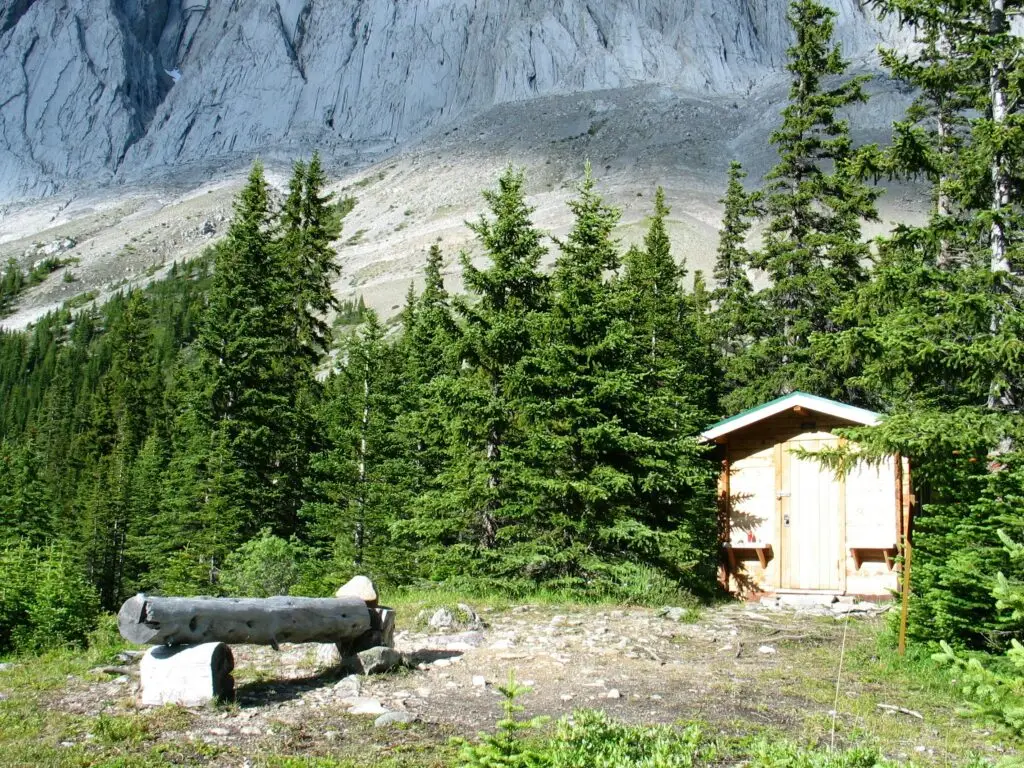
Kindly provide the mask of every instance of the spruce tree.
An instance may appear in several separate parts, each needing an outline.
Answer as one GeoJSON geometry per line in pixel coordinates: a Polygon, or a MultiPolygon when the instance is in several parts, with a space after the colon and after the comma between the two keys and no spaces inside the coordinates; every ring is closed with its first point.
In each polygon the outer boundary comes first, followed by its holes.
{"type": "Polygon", "coordinates": [[[534,348],[533,328],[546,305],[547,281],[538,268],[545,251],[541,234],[531,222],[532,209],[525,202],[525,176],[509,167],[499,179],[497,189],[483,192],[490,214],[469,225],[489,262],[482,268],[476,266],[470,253],[462,253],[463,281],[470,295],[452,302],[465,327],[457,349],[461,365],[459,375],[451,378],[436,392],[452,432],[451,454],[436,488],[420,496],[402,530],[405,534],[434,544],[432,570],[434,576],[452,575],[487,560],[499,543],[509,505],[517,502],[508,482],[517,470],[515,452],[523,439],[520,432],[524,389],[522,366],[534,348]]]}
{"type": "Polygon", "coordinates": [[[767,174],[761,202],[766,223],[764,247],[752,256],[752,265],[768,274],[769,286],[758,295],[765,318],[743,364],[748,378],[726,398],[730,410],[749,407],[797,388],[828,395],[836,389],[810,357],[811,334],[836,330],[830,314],[840,300],[863,281],[867,246],[861,239],[860,219],[876,220],[875,200],[878,194],[858,179],[860,164],[851,140],[848,121],[837,116],[841,109],[866,102],[863,76],[847,78],[833,85],[832,80],[844,76],[848,65],[833,38],[835,12],[812,0],[793,0],[787,15],[796,39],[788,51],[787,69],[791,77],[789,101],[782,113],[782,124],[769,138],[779,155],[779,163],[767,174]]]}
{"type": "Polygon", "coordinates": [[[725,389],[729,389],[750,376],[734,369],[757,325],[754,315],[756,304],[748,272],[751,256],[746,247],[746,242],[755,212],[754,196],[745,191],[742,180],[747,176],[739,162],[733,160],[729,166],[726,194],[719,202],[724,206],[724,210],[716,261],[712,274],[715,282],[712,298],[714,305],[712,318],[713,332],[726,376],[725,389]]]}
{"type": "Polygon", "coordinates": [[[665,202],[663,189],[659,187],[655,194],[655,205],[642,248],[631,248],[624,257],[624,268],[618,291],[621,310],[629,322],[637,364],[644,365],[664,385],[679,393],[686,392],[689,402],[695,409],[708,413],[714,410],[715,393],[711,389],[708,349],[701,342],[695,314],[683,288],[686,268],[676,262],[672,253],[666,222],[670,211],[665,202]]]}
{"type": "Polygon", "coordinates": [[[697,297],[687,296],[682,285],[686,269],[675,262],[665,226],[669,211],[659,188],[643,248],[631,248],[624,257],[624,272],[617,284],[619,312],[630,330],[626,370],[633,378],[633,395],[617,418],[628,431],[642,438],[643,448],[635,450],[633,473],[637,487],[636,519],[656,534],[657,547],[648,552],[648,563],[695,591],[704,591],[712,583],[715,558],[711,490],[712,467],[695,437],[717,414],[719,397],[717,356],[711,345],[710,325],[697,297]]]}
{"type": "Polygon", "coordinates": [[[233,457],[246,481],[234,486],[244,494],[228,502],[226,508],[247,507],[255,528],[241,528],[249,536],[267,524],[286,536],[296,529],[298,500],[301,496],[301,473],[288,457],[294,455],[302,433],[301,416],[295,407],[303,381],[295,365],[295,290],[285,271],[280,243],[276,241],[277,223],[263,169],[257,162],[237,200],[235,214],[224,241],[215,248],[213,281],[199,338],[204,396],[209,398],[208,412],[209,426],[233,457]]]}
{"type": "Polygon", "coordinates": [[[410,406],[402,347],[385,340],[385,329],[372,310],[367,312],[365,323],[344,342],[339,351],[338,366],[327,381],[320,415],[327,447],[313,457],[311,479],[317,498],[302,509],[311,533],[319,548],[329,553],[329,573],[336,579],[346,579],[358,571],[395,584],[411,577],[408,547],[392,534],[392,523],[400,516],[418,489],[419,476],[400,422],[410,406]]]}
{"type": "Polygon", "coordinates": [[[917,33],[921,46],[904,55],[886,54],[894,75],[914,85],[920,95],[905,120],[896,125],[896,140],[886,159],[894,174],[926,178],[932,214],[923,226],[902,226],[879,243],[879,263],[872,279],[836,312],[836,321],[849,330],[816,340],[821,359],[846,375],[864,403],[893,412],[876,434],[864,436],[910,458],[923,503],[915,524],[910,634],[919,641],[943,639],[976,647],[994,641],[1002,631],[988,595],[992,585],[980,577],[1005,567],[998,531],[1003,524],[986,489],[1013,477],[987,468],[1011,463],[1020,438],[1019,394],[1024,377],[1021,352],[1024,317],[1020,288],[1021,142],[1020,114],[1024,43],[1010,31],[1006,14],[1022,6],[997,0],[915,3],[892,0],[878,4],[884,12],[895,13],[917,33]]]}

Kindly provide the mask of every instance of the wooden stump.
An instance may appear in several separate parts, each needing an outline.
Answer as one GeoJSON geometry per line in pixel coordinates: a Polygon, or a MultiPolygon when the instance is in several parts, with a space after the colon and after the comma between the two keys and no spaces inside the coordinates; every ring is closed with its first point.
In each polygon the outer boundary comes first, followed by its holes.
{"type": "Polygon", "coordinates": [[[173,704],[188,707],[205,705],[216,701],[234,699],[234,681],[231,673],[234,667],[233,654],[225,643],[212,642],[198,645],[160,646],[149,649],[140,661],[141,701],[142,706],[158,706],[173,704]]]}
{"type": "Polygon", "coordinates": [[[118,614],[119,631],[125,639],[137,644],[192,645],[215,642],[238,644],[261,644],[276,647],[280,643],[328,642],[343,643],[359,637],[371,630],[371,612],[364,601],[358,597],[326,598],[273,597],[269,598],[152,597],[140,594],[125,601],[118,614]]]}

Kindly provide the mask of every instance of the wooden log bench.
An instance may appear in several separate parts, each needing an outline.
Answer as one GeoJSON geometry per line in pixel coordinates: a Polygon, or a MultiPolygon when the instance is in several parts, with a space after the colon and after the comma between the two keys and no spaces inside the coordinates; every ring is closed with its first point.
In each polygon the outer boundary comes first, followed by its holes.
{"type": "Polygon", "coordinates": [[[394,613],[391,609],[377,606],[375,592],[373,599],[344,594],[331,598],[274,597],[261,598],[166,597],[139,594],[127,600],[118,612],[118,626],[121,635],[130,642],[158,646],[147,651],[140,664],[143,705],[179,704],[187,706],[233,697],[233,657],[229,644],[260,644],[278,648],[280,643],[309,643],[336,644],[341,659],[380,646],[389,648],[393,645],[394,613]]]}

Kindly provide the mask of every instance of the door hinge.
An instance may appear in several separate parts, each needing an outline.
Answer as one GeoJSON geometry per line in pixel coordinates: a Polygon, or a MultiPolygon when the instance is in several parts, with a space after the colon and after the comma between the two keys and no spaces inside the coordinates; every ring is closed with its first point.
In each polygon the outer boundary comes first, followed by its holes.
{"type": "Polygon", "coordinates": [[[788,491],[778,491],[776,494],[777,499],[787,498],[791,496],[791,493],[788,491]]]}

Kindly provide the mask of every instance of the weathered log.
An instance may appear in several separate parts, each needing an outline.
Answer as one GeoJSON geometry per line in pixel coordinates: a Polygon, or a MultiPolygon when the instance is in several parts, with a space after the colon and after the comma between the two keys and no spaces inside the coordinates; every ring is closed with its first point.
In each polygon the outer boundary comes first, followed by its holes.
{"type": "Polygon", "coordinates": [[[278,597],[264,598],[156,597],[139,594],[125,601],[118,614],[119,631],[124,638],[138,644],[167,645],[193,645],[211,642],[270,645],[275,647],[280,643],[341,642],[361,636],[371,628],[370,611],[363,600],[354,597],[340,598],[312,598],[278,597]]]}
{"type": "Polygon", "coordinates": [[[222,643],[205,643],[207,644],[169,647],[162,646],[149,649],[140,663],[141,687],[140,701],[143,706],[160,706],[168,704],[175,704],[188,707],[204,705],[215,701],[232,699],[234,694],[233,656],[229,647],[222,643]]]}

